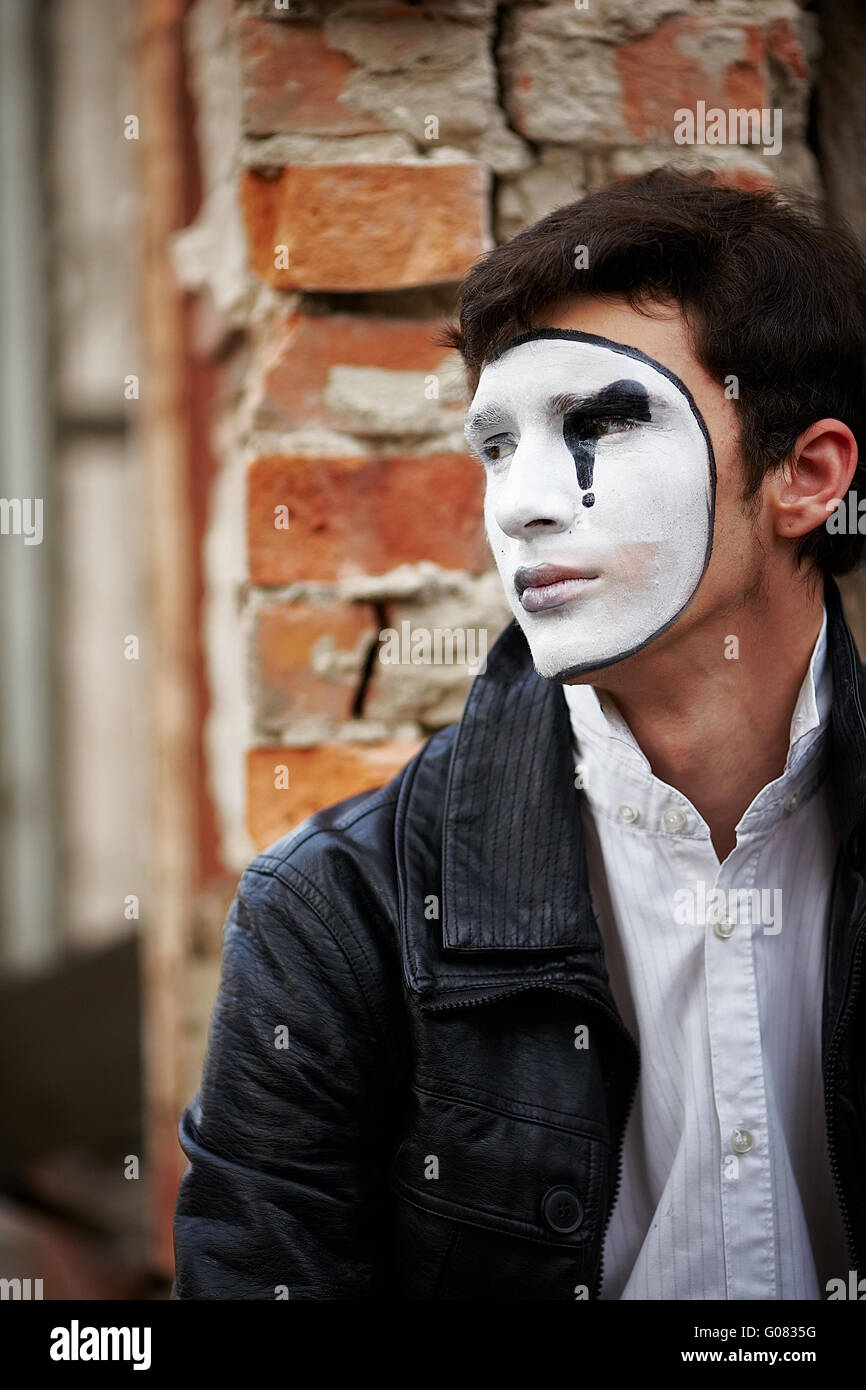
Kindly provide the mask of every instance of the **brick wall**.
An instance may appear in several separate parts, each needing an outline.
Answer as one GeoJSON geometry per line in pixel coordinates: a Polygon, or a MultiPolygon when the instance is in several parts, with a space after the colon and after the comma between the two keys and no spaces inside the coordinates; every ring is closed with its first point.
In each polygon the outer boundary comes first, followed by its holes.
{"type": "Polygon", "coordinates": [[[804,137],[816,39],[811,18],[792,0],[664,0],[495,5],[488,0],[443,0],[435,5],[195,1],[186,19],[186,42],[205,195],[198,218],[173,239],[176,274],[196,295],[200,351],[218,362],[221,383],[210,428],[217,473],[208,501],[206,641],[211,708],[206,732],[210,780],[219,811],[225,863],[232,869],[317,807],[388,779],[432,729],[457,718],[473,675],[466,667],[378,661],[382,629],[475,628],[492,640],[510,616],[481,533],[481,472],[464,454],[461,426],[465,402],[458,360],[433,343],[433,330],[452,309],[456,283],[477,256],[551,209],[614,177],[667,159],[683,166],[711,163],[746,186],[777,178],[816,190],[818,169],[804,137]],[[776,158],[748,146],[683,146],[673,143],[673,111],[697,104],[784,109],[784,146],[776,158]]]}

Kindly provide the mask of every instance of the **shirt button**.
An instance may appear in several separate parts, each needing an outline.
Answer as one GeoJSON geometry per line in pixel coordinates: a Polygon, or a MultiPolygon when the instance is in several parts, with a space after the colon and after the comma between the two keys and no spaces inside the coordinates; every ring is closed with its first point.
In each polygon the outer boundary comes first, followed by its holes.
{"type": "Polygon", "coordinates": [[[721,939],[727,939],[732,935],[735,929],[735,922],[731,920],[729,916],[725,915],[714,921],[713,926],[714,933],[721,939]]]}
{"type": "Polygon", "coordinates": [[[732,1132],[731,1139],[731,1146],[734,1152],[740,1154],[748,1152],[752,1147],[754,1142],[753,1135],[747,1130],[741,1128],[737,1128],[732,1132]]]}
{"type": "Polygon", "coordinates": [[[671,808],[664,812],[663,817],[663,822],[666,828],[671,831],[680,831],[686,828],[688,821],[687,815],[679,809],[671,808]]]}
{"type": "Polygon", "coordinates": [[[583,1207],[577,1195],[570,1187],[558,1186],[549,1189],[542,1199],[542,1215],[545,1223],[552,1230],[560,1234],[570,1234],[578,1228],[583,1218],[583,1207]]]}
{"type": "Polygon", "coordinates": [[[628,824],[634,824],[639,818],[639,809],[632,804],[626,804],[620,805],[618,813],[620,820],[628,824]]]}
{"type": "Polygon", "coordinates": [[[797,807],[799,803],[799,795],[796,793],[791,793],[786,799],[784,803],[784,810],[785,814],[791,814],[797,807]]]}

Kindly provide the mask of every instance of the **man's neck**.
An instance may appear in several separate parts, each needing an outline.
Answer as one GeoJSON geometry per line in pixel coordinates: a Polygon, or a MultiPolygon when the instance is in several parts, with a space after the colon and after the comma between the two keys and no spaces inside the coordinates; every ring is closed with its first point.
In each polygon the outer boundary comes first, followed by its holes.
{"type": "Polygon", "coordinates": [[[789,748],[791,720],[821,627],[823,594],[820,584],[813,594],[799,589],[723,616],[656,654],[644,653],[639,669],[596,690],[612,696],[656,776],[685,794],[707,823],[720,862],[736,845],[736,825],[758,792],[783,773],[789,748]],[[732,660],[724,656],[735,634],[739,654],[732,660]]]}

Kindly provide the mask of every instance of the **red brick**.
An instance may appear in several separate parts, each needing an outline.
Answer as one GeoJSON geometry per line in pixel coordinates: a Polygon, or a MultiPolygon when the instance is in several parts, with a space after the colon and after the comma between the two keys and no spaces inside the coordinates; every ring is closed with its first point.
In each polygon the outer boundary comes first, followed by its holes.
{"type": "Polygon", "coordinates": [[[430,560],[446,568],[483,572],[490,566],[482,522],[483,479],[481,470],[467,454],[409,455],[393,456],[321,458],[270,456],[254,461],[249,470],[248,534],[250,578],[257,585],[275,585],[383,573],[402,563],[430,560]],[[283,505],[289,508],[289,529],[274,527],[275,507],[283,505]]]}
{"type": "Polygon", "coordinates": [[[247,827],[257,849],[263,849],[316,811],[352,795],[385,785],[417,752],[424,740],[363,745],[328,743],[307,749],[276,746],[249,750],[247,765],[247,827]],[[281,766],[288,768],[288,788],[275,788],[276,769],[281,766]]]}
{"type": "Polygon", "coordinates": [[[767,27],[766,36],[768,51],[778,62],[787,67],[798,78],[807,79],[809,75],[808,63],[802,46],[793,29],[789,19],[780,16],[767,27]]]}
{"type": "Polygon", "coordinates": [[[640,140],[672,135],[675,110],[682,108],[695,109],[696,101],[703,100],[710,107],[764,108],[770,105],[764,34],[758,25],[725,26],[726,30],[736,28],[743,38],[742,57],[725,68],[720,78],[709,65],[701,62],[694,52],[702,38],[710,41],[719,27],[719,20],[702,20],[686,16],[664,20],[648,34],[622,43],[615,48],[616,64],[623,90],[624,111],[631,130],[640,140]]]}
{"type": "Polygon", "coordinates": [[[772,173],[763,174],[756,169],[740,166],[729,170],[725,169],[717,169],[712,172],[712,182],[720,186],[737,188],[749,192],[775,188],[775,180],[772,173]]]}
{"type": "Polygon", "coordinates": [[[342,98],[347,80],[359,69],[348,56],[329,47],[321,26],[296,22],[290,23],[248,16],[241,19],[239,27],[239,57],[241,66],[244,131],[254,135],[291,132],[346,135],[381,131],[386,128],[376,115],[342,98]]]}
{"type": "Polygon", "coordinates": [[[280,322],[265,361],[261,394],[256,413],[256,424],[261,427],[290,428],[313,423],[336,429],[348,429],[352,424],[328,409],[324,398],[331,368],[337,365],[378,368],[396,371],[433,372],[447,352],[433,341],[436,322],[333,314],[319,318],[295,313],[280,322]]]}
{"type": "Polygon", "coordinates": [[[271,176],[260,170],[247,170],[242,177],[240,190],[252,269],[263,280],[280,290],[373,290],[418,286],[459,280],[487,245],[488,192],[486,171],[476,163],[405,165],[388,164],[292,165],[271,176]],[[287,246],[289,266],[275,267],[276,246],[287,246]]]}
{"type": "Polygon", "coordinates": [[[265,605],[256,613],[254,643],[256,709],[259,721],[268,728],[283,726],[293,719],[312,715],[344,720],[350,718],[366,650],[377,639],[378,627],[374,609],[368,605],[336,602],[314,604],[306,602],[265,605]],[[341,678],[327,679],[316,673],[313,663],[315,648],[325,640],[342,654],[358,656],[353,668],[341,678]]]}

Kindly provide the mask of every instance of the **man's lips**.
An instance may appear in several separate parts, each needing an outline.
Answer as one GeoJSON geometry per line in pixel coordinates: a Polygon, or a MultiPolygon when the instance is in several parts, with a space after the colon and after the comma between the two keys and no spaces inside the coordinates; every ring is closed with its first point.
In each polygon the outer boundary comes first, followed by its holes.
{"type": "Polygon", "coordinates": [[[519,567],[514,576],[514,585],[522,606],[529,612],[536,612],[561,605],[579,596],[591,582],[599,577],[598,572],[587,568],[575,568],[546,564],[533,567],[519,567]]]}

